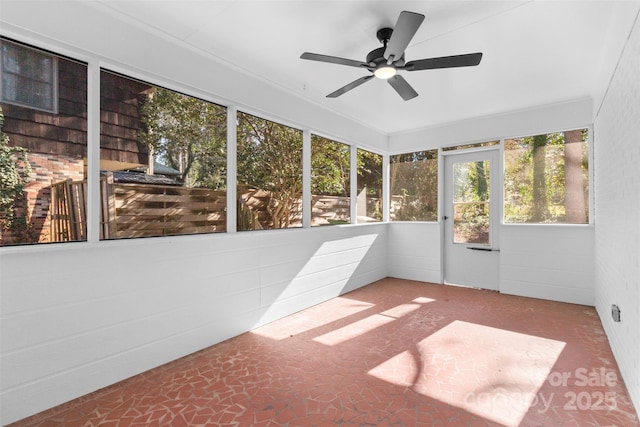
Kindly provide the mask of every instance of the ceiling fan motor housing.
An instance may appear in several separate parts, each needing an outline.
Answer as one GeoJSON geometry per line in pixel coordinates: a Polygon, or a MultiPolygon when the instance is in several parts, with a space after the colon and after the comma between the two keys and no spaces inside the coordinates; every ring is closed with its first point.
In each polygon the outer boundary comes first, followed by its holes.
{"type": "MultiPolygon", "coordinates": [[[[392,28],[385,28],[387,27],[379,29],[376,34],[379,41],[383,43],[383,47],[378,48],[373,50],[368,54],[366,58],[366,62],[374,68],[383,63],[386,63],[387,61],[384,57],[384,53],[386,49],[387,43],[391,37],[393,30],[392,28]]],[[[393,61],[393,64],[397,66],[403,66],[405,62],[404,59],[404,52],[402,57],[397,59],[393,61]]]]}
{"type": "Polygon", "coordinates": [[[390,40],[393,30],[392,28],[384,27],[386,28],[382,28],[377,31],[376,35],[379,41],[384,44],[385,48],[389,39],[390,40]]]}

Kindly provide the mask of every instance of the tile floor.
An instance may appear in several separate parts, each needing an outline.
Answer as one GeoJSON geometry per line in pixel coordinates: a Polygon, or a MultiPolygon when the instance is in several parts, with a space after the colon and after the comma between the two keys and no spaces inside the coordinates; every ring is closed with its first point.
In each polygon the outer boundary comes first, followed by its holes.
{"type": "Polygon", "coordinates": [[[499,293],[386,278],[368,286],[47,411],[13,424],[12,427],[35,426],[336,426],[640,426],[594,308],[504,295],[499,293]]]}

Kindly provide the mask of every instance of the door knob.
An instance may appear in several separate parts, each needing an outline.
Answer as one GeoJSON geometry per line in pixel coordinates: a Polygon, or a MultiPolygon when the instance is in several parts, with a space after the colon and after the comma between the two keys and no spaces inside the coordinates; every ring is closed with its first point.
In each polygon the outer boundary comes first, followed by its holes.
{"type": "Polygon", "coordinates": [[[443,216],[442,219],[444,220],[446,220],[450,217],[446,216],[443,216]]]}

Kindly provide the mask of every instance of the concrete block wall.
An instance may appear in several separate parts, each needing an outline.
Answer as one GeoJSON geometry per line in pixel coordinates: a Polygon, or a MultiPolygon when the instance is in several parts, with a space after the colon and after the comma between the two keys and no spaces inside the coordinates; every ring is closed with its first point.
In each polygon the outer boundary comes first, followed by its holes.
{"type": "Polygon", "coordinates": [[[595,205],[597,225],[595,235],[595,306],[600,316],[618,364],[636,409],[640,408],[640,170],[640,23],[637,18],[594,122],[595,178],[595,205]],[[617,304],[621,310],[621,323],[614,322],[611,315],[611,304],[617,304]]]}

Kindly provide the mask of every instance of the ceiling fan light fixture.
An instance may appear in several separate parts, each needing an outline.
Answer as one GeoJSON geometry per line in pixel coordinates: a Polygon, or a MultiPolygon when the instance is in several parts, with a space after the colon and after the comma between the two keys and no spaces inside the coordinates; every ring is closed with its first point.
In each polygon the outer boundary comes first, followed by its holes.
{"type": "Polygon", "coordinates": [[[396,75],[397,71],[395,67],[387,65],[388,64],[384,64],[380,66],[374,71],[375,78],[376,77],[385,80],[386,80],[396,75]]]}

